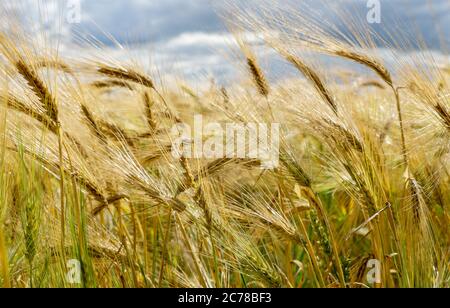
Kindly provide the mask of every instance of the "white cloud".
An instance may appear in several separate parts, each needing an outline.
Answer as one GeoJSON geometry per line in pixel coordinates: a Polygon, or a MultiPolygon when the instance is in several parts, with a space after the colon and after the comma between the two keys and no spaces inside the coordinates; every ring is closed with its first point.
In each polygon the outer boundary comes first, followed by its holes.
{"type": "Polygon", "coordinates": [[[213,33],[211,34],[203,32],[195,32],[193,33],[184,33],[168,41],[167,44],[170,48],[180,48],[191,47],[197,45],[205,46],[210,47],[212,46],[217,47],[226,45],[226,40],[230,36],[225,34],[219,33],[213,33]]]}
{"type": "MultiPolygon", "coordinates": [[[[23,20],[31,20],[26,28],[30,35],[44,28],[50,36],[64,41],[68,47],[75,33],[89,33],[106,43],[110,41],[105,32],[133,49],[133,54],[137,54],[142,60],[146,60],[150,54],[154,62],[167,72],[180,71],[188,75],[214,74],[229,75],[233,69],[226,62],[224,55],[233,41],[232,36],[226,33],[224,27],[214,11],[214,5],[224,0],[82,0],[82,23],[78,25],[67,25],[59,16],[64,12],[66,0],[0,0],[0,8],[7,7],[23,20]]],[[[382,0],[383,20],[394,20],[399,24],[416,24],[418,29],[424,34],[427,42],[434,46],[439,46],[439,36],[436,30],[435,21],[439,24],[445,39],[450,38],[450,2],[443,0],[426,1],[422,0],[382,0]]],[[[366,0],[340,0],[347,7],[355,5],[365,7],[366,0]]],[[[319,7],[318,0],[272,0],[282,5],[287,2],[310,1],[312,5],[319,7]]],[[[244,1],[253,5],[258,5],[267,0],[230,0],[234,1],[244,1]]],[[[108,53],[120,57],[120,51],[114,52],[111,48],[108,53]]],[[[0,27],[6,23],[0,11],[0,27]]]]}

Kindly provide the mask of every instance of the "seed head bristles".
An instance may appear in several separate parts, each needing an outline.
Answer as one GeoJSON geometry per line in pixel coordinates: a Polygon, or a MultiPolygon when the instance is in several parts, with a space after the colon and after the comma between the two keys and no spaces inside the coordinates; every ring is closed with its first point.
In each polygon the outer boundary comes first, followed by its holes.
{"type": "Polygon", "coordinates": [[[67,74],[74,75],[74,72],[70,66],[66,64],[59,60],[55,60],[49,59],[43,58],[45,59],[40,59],[34,62],[33,64],[36,69],[45,68],[49,68],[53,69],[58,70],[67,74]]]}
{"type": "Polygon", "coordinates": [[[309,81],[313,83],[314,87],[316,88],[318,92],[325,101],[331,108],[336,115],[338,111],[337,105],[333,97],[317,73],[305,64],[298,58],[291,55],[286,55],[287,61],[294,65],[294,67],[300,71],[309,81]]]}
{"type": "Polygon", "coordinates": [[[98,124],[93,115],[88,108],[88,107],[83,104],[81,104],[81,109],[84,116],[89,125],[89,127],[99,139],[103,140],[105,139],[103,134],[102,134],[98,124]]]}
{"type": "Polygon", "coordinates": [[[171,119],[178,123],[181,123],[181,119],[178,117],[171,111],[169,106],[161,92],[156,89],[152,80],[148,77],[142,74],[132,70],[128,69],[119,68],[108,66],[101,66],[97,71],[101,74],[113,78],[120,79],[138,84],[139,84],[155,91],[161,100],[164,104],[168,114],[171,119]]]}
{"type": "Polygon", "coordinates": [[[189,162],[183,155],[180,159],[180,163],[184,171],[185,185],[188,188],[196,188],[196,191],[194,199],[195,201],[204,213],[207,226],[210,231],[212,230],[212,214],[207,203],[206,197],[203,189],[200,182],[199,184],[196,179],[192,173],[191,166],[190,168],[189,162]]]}
{"type": "Polygon", "coordinates": [[[113,80],[97,81],[92,83],[91,86],[95,88],[101,89],[118,88],[125,88],[132,91],[133,90],[134,90],[133,86],[129,83],[125,81],[112,79],[113,80]]]}
{"type": "Polygon", "coordinates": [[[138,189],[150,199],[158,203],[157,205],[167,205],[179,212],[186,210],[186,206],[182,201],[178,200],[176,196],[174,197],[168,188],[158,179],[148,173],[148,172],[137,160],[134,155],[124,143],[120,143],[119,147],[111,147],[110,152],[111,158],[108,162],[117,174],[124,179],[125,182],[133,187],[133,189],[138,189]]]}
{"type": "MultiPolygon", "coordinates": [[[[149,164],[159,159],[168,153],[170,153],[172,149],[172,145],[167,145],[165,146],[160,146],[162,147],[153,153],[149,154],[148,154],[139,159],[140,162],[144,165],[149,164]]],[[[145,136],[145,138],[153,137],[152,136],[152,134],[147,135],[149,136],[145,136]]]]}
{"type": "Polygon", "coordinates": [[[407,88],[420,102],[424,103],[427,107],[431,107],[440,119],[445,127],[450,131],[450,113],[442,102],[445,102],[446,96],[439,96],[437,92],[428,84],[420,79],[420,82],[416,81],[413,81],[408,84],[407,88]]]}
{"type": "Polygon", "coordinates": [[[169,119],[175,122],[176,123],[181,123],[183,122],[180,117],[174,114],[175,113],[170,110],[171,109],[167,109],[161,113],[161,117],[162,116],[167,119],[169,119]]]}
{"type": "Polygon", "coordinates": [[[238,159],[226,158],[221,158],[223,159],[218,159],[210,163],[209,163],[204,167],[201,170],[196,176],[195,174],[195,181],[197,181],[201,178],[213,175],[214,174],[221,170],[226,166],[234,163],[239,161],[238,159]]]}
{"type": "MultiPolygon", "coordinates": [[[[39,113],[33,110],[28,106],[16,98],[15,98],[10,95],[6,98],[0,94],[0,101],[6,101],[7,107],[16,111],[24,114],[34,119],[39,122],[47,129],[54,134],[58,136],[58,128],[56,123],[55,123],[44,114],[39,113]]],[[[85,157],[87,156],[87,152],[79,141],[67,132],[64,132],[63,135],[66,138],[74,145],[75,145],[79,152],[81,154],[85,157]]]]}
{"type": "Polygon", "coordinates": [[[97,186],[85,178],[76,173],[72,173],[72,177],[73,176],[78,179],[79,183],[83,185],[92,197],[96,200],[103,206],[108,206],[108,202],[106,197],[105,196],[97,186]]]}
{"type": "MultiPolygon", "coordinates": [[[[80,172],[74,170],[70,171],[66,168],[64,170],[67,176],[72,177],[79,183],[83,185],[89,194],[97,201],[102,204],[103,209],[108,204],[108,200],[103,193],[100,188],[80,172]]],[[[22,150],[28,155],[34,159],[38,161],[49,170],[51,170],[51,173],[56,175],[56,172],[52,171],[59,168],[59,162],[56,161],[52,162],[48,161],[46,157],[39,156],[27,149],[22,150]]],[[[17,144],[13,147],[9,147],[7,149],[15,152],[19,152],[17,144]]]]}
{"type": "Polygon", "coordinates": [[[129,196],[125,194],[121,194],[113,195],[107,198],[93,187],[94,186],[88,186],[85,184],[88,191],[101,205],[97,207],[92,210],[92,214],[93,216],[97,216],[111,205],[121,200],[128,199],[129,199],[129,196]]]}
{"type": "Polygon", "coordinates": [[[445,108],[446,107],[439,102],[434,106],[434,107],[439,116],[442,118],[443,122],[449,131],[450,129],[450,112],[445,108]]]}
{"type": "Polygon", "coordinates": [[[101,205],[93,209],[92,214],[95,216],[111,205],[120,200],[130,198],[125,194],[119,194],[112,192],[108,198],[106,195],[97,185],[93,183],[85,177],[74,171],[71,175],[81,184],[85,187],[87,192],[101,205]]]}
{"type": "Polygon", "coordinates": [[[150,131],[142,133],[137,134],[137,139],[144,139],[149,138],[160,135],[169,133],[168,132],[168,129],[164,129],[166,128],[162,129],[158,129],[154,131],[150,131]]]}
{"type": "Polygon", "coordinates": [[[334,129],[341,135],[345,137],[344,138],[349,144],[353,146],[353,148],[359,152],[363,152],[363,147],[362,142],[360,142],[356,136],[344,127],[330,120],[326,119],[321,119],[328,124],[334,129]]]}
{"type": "Polygon", "coordinates": [[[188,161],[183,155],[180,159],[180,163],[184,171],[185,183],[187,187],[194,187],[196,184],[194,177],[192,174],[192,172],[188,161]]]}
{"type": "Polygon", "coordinates": [[[195,93],[193,89],[186,85],[181,85],[180,89],[194,100],[197,101],[201,100],[200,99],[200,97],[195,93]]]}
{"type": "MultiPolygon", "coordinates": [[[[239,159],[222,158],[213,161],[201,167],[200,171],[198,172],[194,175],[192,175],[193,179],[193,181],[185,181],[188,183],[195,183],[199,181],[200,179],[204,178],[209,177],[215,174],[219,171],[222,170],[228,165],[239,161],[239,159]]],[[[185,182],[184,185],[180,185],[177,190],[177,195],[179,195],[191,188],[194,187],[189,185],[187,187],[185,182]]]]}
{"type": "Polygon", "coordinates": [[[422,208],[421,210],[422,205],[421,198],[422,197],[421,188],[416,180],[412,178],[409,178],[407,184],[409,187],[411,200],[415,223],[420,223],[422,214],[421,216],[422,208]]]}
{"type": "Polygon", "coordinates": [[[103,134],[107,136],[120,142],[123,138],[126,142],[131,148],[135,148],[136,144],[135,145],[135,140],[123,129],[118,126],[118,125],[104,121],[99,121],[100,128],[102,133],[103,134]]]}
{"type": "Polygon", "coordinates": [[[31,67],[29,67],[24,61],[20,60],[15,63],[15,65],[19,73],[27,82],[31,89],[39,99],[46,110],[47,115],[51,120],[58,124],[58,109],[55,100],[45,85],[36,74],[31,67]]]}
{"type": "Polygon", "coordinates": [[[385,89],[385,86],[379,82],[375,80],[371,80],[363,82],[358,86],[361,87],[374,87],[380,89],[385,89]]]}
{"type": "MultiPolygon", "coordinates": [[[[106,259],[115,262],[122,262],[126,264],[130,263],[127,257],[124,253],[120,253],[117,249],[108,247],[103,247],[100,245],[89,245],[87,248],[89,256],[94,259],[106,259]]],[[[58,257],[60,253],[56,247],[50,247],[49,251],[52,257],[58,257]]],[[[69,254],[73,252],[73,251],[78,248],[70,246],[66,246],[66,253],[69,254]]]]}
{"type": "Polygon", "coordinates": [[[211,231],[213,227],[213,216],[206,199],[205,193],[200,184],[199,187],[198,187],[194,198],[196,202],[203,211],[207,225],[207,226],[211,233],[211,231]]]}
{"type": "Polygon", "coordinates": [[[391,88],[394,94],[395,98],[396,105],[401,137],[401,146],[404,165],[407,171],[410,173],[408,152],[406,142],[406,138],[404,126],[404,122],[402,110],[402,106],[400,100],[400,95],[398,90],[395,86],[390,73],[385,66],[368,56],[356,52],[337,49],[339,50],[333,50],[333,53],[338,56],[351,60],[355,62],[363,65],[369,68],[373,71],[391,88]]]}
{"type": "Polygon", "coordinates": [[[129,196],[125,194],[116,194],[118,195],[114,195],[110,197],[108,197],[107,202],[110,204],[114,203],[120,200],[127,199],[129,198],[129,196]]]}
{"type": "Polygon", "coordinates": [[[280,161],[297,183],[303,187],[311,187],[312,182],[309,176],[308,175],[303,169],[296,161],[293,155],[292,155],[284,149],[282,149],[280,156],[280,161]]]}
{"type": "Polygon", "coordinates": [[[82,156],[86,158],[88,157],[88,153],[82,144],[74,137],[68,133],[64,131],[63,136],[73,144],[82,156]]]}
{"type": "Polygon", "coordinates": [[[41,123],[52,132],[56,134],[57,132],[57,127],[53,120],[49,119],[47,116],[34,111],[28,106],[24,103],[13,97],[9,95],[6,98],[1,95],[0,94],[0,99],[1,101],[5,101],[8,107],[12,109],[25,114],[36,120],[41,123]]]}
{"type": "Polygon", "coordinates": [[[258,91],[262,96],[267,97],[268,97],[270,91],[268,83],[262,71],[259,67],[255,59],[251,57],[247,57],[247,63],[249,70],[253,77],[253,79],[257,87],[258,91]]]}
{"type": "Polygon", "coordinates": [[[223,97],[224,103],[225,110],[226,109],[228,109],[230,104],[230,97],[229,97],[227,89],[224,87],[221,88],[221,93],[223,97]]]}
{"type": "Polygon", "coordinates": [[[99,73],[105,76],[124,80],[139,84],[151,89],[154,89],[154,85],[153,81],[146,76],[137,72],[127,69],[112,67],[107,66],[103,66],[98,69],[99,73]]]}
{"type": "Polygon", "coordinates": [[[133,147],[135,146],[133,138],[128,135],[125,130],[122,129],[116,125],[105,121],[97,121],[94,116],[86,106],[82,104],[81,107],[83,113],[88,123],[90,128],[101,141],[106,142],[106,136],[114,139],[115,140],[119,141],[123,138],[127,142],[129,146],[133,147]]]}
{"type": "Polygon", "coordinates": [[[154,103],[151,98],[149,93],[146,90],[143,94],[143,100],[145,109],[146,119],[149,127],[152,132],[156,131],[157,127],[157,124],[154,118],[154,115],[152,109],[154,103]]]}
{"type": "Polygon", "coordinates": [[[172,198],[162,193],[153,187],[152,187],[141,179],[131,174],[128,179],[127,179],[129,183],[136,187],[143,192],[152,200],[159,203],[156,205],[168,205],[176,211],[181,213],[186,210],[186,205],[180,200],[176,197],[172,198]]]}
{"type": "MultiPolygon", "coordinates": [[[[100,195],[96,195],[95,193],[96,192],[89,189],[91,188],[87,187],[86,187],[90,193],[96,200],[100,202],[101,205],[97,207],[96,207],[92,210],[92,214],[93,216],[97,216],[106,209],[111,205],[109,204],[113,204],[115,202],[111,202],[111,203],[106,200],[100,195]]],[[[121,199],[117,200],[118,201],[121,199]]]]}
{"type": "Polygon", "coordinates": [[[371,69],[387,83],[390,87],[394,87],[392,78],[390,72],[382,64],[366,55],[360,54],[359,53],[346,50],[336,50],[332,52],[338,56],[348,59],[363,65],[371,69]]]}
{"type": "Polygon", "coordinates": [[[376,206],[376,199],[375,201],[373,195],[371,192],[364,181],[361,181],[361,177],[355,172],[351,165],[347,163],[343,163],[343,166],[352,180],[353,180],[356,185],[358,189],[358,193],[361,194],[362,198],[366,204],[368,209],[373,210],[371,211],[376,211],[377,207],[376,206]]]}

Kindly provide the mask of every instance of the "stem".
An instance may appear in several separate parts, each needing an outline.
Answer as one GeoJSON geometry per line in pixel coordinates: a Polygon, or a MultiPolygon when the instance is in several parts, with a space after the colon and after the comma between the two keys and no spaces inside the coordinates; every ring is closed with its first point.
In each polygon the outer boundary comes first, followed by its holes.
{"type": "Polygon", "coordinates": [[[30,288],[33,289],[33,262],[31,259],[29,262],[29,278],[30,288]]]}
{"type": "Polygon", "coordinates": [[[208,206],[205,196],[204,192],[200,183],[195,180],[188,162],[186,158],[182,155],[180,162],[182,166],[185,171],[185,180],[189,188],[190,187],[195,187],[197,190],[196,195],[194,199],[197,204],[202,210],[204,213],[208,231],[211,243],[211,249],[213,257],[215,278],[217,283],[219,282],[218,263],[215,244],[213,234],[213,219],[212,214],[208,206]]]}
{"type": "Polygon", "coordinates": [[[328,235],[330,239],[331,246],[336,269],[338,274],[340,283],[342,288],[347,288],[345,277],[340,259],[338,246],[335,239],[334,234],[320,199],[311,188],[307,188],[303,191],[305,191],[307,198],[314,204],[320,218],[327,230],[328,235]]]}
{"type": "Polygon", "coordinates": [[[65,200],[64,189],[65,177],[63,161],[63,138],[61,126],[59,123],[57,126],[59,154],[59,161],[60,183],[60,196],[61,218],[61,252],[63,256],[63,260],[65,257],[65,200]]]}
{"type": "Polygon", "coordinates": [[[9,267],[8,256],[6,248],[3,229],[1,227],[0,229],[0,263],[1,271],[3,278],[3,287],[6,288],[11,288],[10,280],[9,275],[9,267]]]}
{"type": "Polygon", "coordinates": [[[158,287],[161,288],[163,278],[167,254],[167,248],[171,229],[172,219],[172,210],[171,208],[169,214],[168,219],[166,233],[165,233],[163,246],[162,257],[160,272],[159,278],[158,287]]]}
{"type": "Polygon", "coordinates": [[[410,172],[409,166],[409,162],[406,144],[406,140],[404,126],[402,110],[400,101],[400,97],[398,89],[392,87],[393,90],[395,95],[397,110],[399,122],[401,133],[402,157],[403,156],[404,163],[408,173],[408,177],[410,176],[409,172],[410,172]]]}
{"type": "Polygon", "coordinates": [[[194,262],[194,268],[197,273],[200,282],[203,287],[203,288],[207,288],[207,283],[203,275],[201,268],[201,261],[198,257],[194,250],[194,247],[192,246],[186,231],[182,222],[177,213],[176,215],[177,221],[181,231],[181,233],[184,239],[188,249],[194,262]]]}
{"type": "Polygon", "coordinates": [[[305,240],[304,247],[308,256],[315,273],[316,283],[318,284],[319,288],[325,288],[326,286],[324,279],[322,275],[322,272],[318,263],[318,260],[314,250],[314,248],[308,236],[308,233],[300,215],[298,215],[298,220],[301,227],[301,229],[305,237],[305,240]]]}

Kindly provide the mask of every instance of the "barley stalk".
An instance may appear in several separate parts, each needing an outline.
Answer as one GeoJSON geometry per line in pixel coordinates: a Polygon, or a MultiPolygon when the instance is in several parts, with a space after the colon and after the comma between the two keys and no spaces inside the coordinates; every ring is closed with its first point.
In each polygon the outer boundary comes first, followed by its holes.
{"type": "Polygon", "coordinates": [[[262,71],[257,64],[255,59],[248,57],[247,60],[247,65],[259,92],[262,96],[267,97],[268,97],[270,91],[268,83],[262,71]]]}
{"type": "Polygon", "coordinates": [[[101,74],[113,78],[122,79],[128,81],[139,84],[151,89],[154,89],[154,85],[153,81],[146,76],[135,71],[134,70],[115,67],[108,66],[104,65],[104,66],[99,67],[97,71],[101,74]]]}
{"type": "Polygon", "coordinates": [[[402,108],[400,100],[400,95],[398,89],[394,85],[393,79],[388,69],[382,64],[366,55],[355,52],[348,50],[342,50],[338,49],[333,51],[335,55],[351,60],[367,67],[373,71],[391,88],[393,92],[395,97],[398,119],[400,128],[402,153],[403,158],[405,167],[408,173],[410,172],[409,163],[408,153],[407,149],[402,108]]]}
{"type": "Polygon", "coordinates": [[[21,75],[27,82],[31,89],[34,93],[39,99],[43,106],[46,110],[47,115],[50,119],[56,123],[58,123],[58,109],[55,100],[45,85],[33,70],[32,68],[27,65],[24,61],[20,60],[16,63],[16,68],[21,75]]]}
{"type": "Polygon", "coordinates": [[[305,64],[298,58],[291,55],[286,55],[287,61],[294,65],[294,67],[302,73],[314,86],[320,95],[324,100],[330,107],[336,115],[338,111],[337,105],[331,93],[327,88],[324,83],[316,72],[305,64]]]}
{"type": "Polygon", "coordinates": [[[125,81],[121,80],[108,80],[104,81],[98,81],[91,83],[91,86],[95,88],[102,89],[106,89],[118,87],[119,88],[124,88],[130,90],[134,90],[133,86],[129,83],[125,81]]]}
{"type": "Polygon", "coordinates": [[[155,132],[157,128],[157,123],[156,123],[152,109],[152,108],[154,104],[151,99],[150,95],[148,92],[144,92],[143,96],[143,100],[145,108],[146,119],[149,127],[152,132],[155,132]]]}
{"type": "Polygon", "coordinates": [[[60,187],[61,227],[61,246],[65,247],[65,199],[65,182],[64,180],[65,172],[63,168],[63,135],[58,115],[59,114],[56,99],[53,97],[43,81],[38,76],[35,71],[22,60],[18,60],[15,65],[19,73],[27,82],[30,88],[39,99],[46,111],[47,116],[56,124],[56,132],[58,139],[59,158],[60,162],[59,166],[60,168],[60,187]]]}

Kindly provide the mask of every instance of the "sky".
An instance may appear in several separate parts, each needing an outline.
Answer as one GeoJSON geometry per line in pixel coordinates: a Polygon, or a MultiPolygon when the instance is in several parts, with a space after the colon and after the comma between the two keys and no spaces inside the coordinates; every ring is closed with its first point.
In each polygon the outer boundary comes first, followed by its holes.
{"type": "MultiPolygon", "coordinates": [[[[226,75],[233,69],[226,62],[225,52],[231,39],[227,33],[223,21],[218,15],[219,9],[217,9],[225,0],[58,0],[0,0],[0,5],[16,12],[17,16],[25,23],[30,24],[27,28],[29,32],[44,28],[52,35],[70,46],[75,43],[80,36],[92,35],[115,54],[116,48],[111,37],[131,50],[143,57],[150,57],[166,70],[177,70],[188,76],[203,75],[226,75]],[[78,8],[75,1],[80,1],[80,23],[70,24],[63,18],[71,9],[78,8]]],[[[441,39],[450,40],[450,0],[380,0],[383,20],[393,20],[412,25],[423,34],[428,45],[439,50],[441,39]]],[[[277,3],[308,1],[315,9],[323,10],[330,1],[336,4],[336,0],[321,1],[313,0],[272,0],[277,3]]],[[[368,0],[338,0],[342,7],[356,6],[365,11],[368,0]]],[[[263,0],[246,0],[247,4],[258,6],[263,0]]]]}

